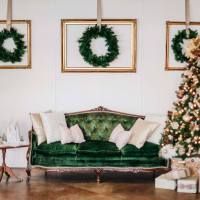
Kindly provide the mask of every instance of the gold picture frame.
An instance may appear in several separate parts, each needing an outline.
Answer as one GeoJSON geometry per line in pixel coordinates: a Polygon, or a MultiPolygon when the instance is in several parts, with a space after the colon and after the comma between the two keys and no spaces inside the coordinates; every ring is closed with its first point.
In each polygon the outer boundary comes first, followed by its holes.
{"type": "MultiPolygon", "coordinates": [[[[20,28],[25,32],[21,33],[25,35],[25,45],[27,46],[26,53],[25,52],[23,59],[22,57],[22,62],[16,63],[11,63],[9,62],[7,63],[0,61],[0,69],[30,69],[31,67],[31,20],[12,20],[12,26],[18,28],[20,28]]],[[[6,28],[6,20],[0,20],[0,29],[6,28]]]]}
{"type": "MultiPolygon", "coordinates": [[[[174,37],[178,30],[182,30],[185,29],[186,23],[187,22],[181,21],[166,21],[166,53],[165,66],[165,70],[168,71],[182,71],[186,69],[186,63],[182,63],[178,62],[174,59],[174,55],[171,46],[172,38],[174,37]]],[[[190,22],[190,28],[193,30],[198,30],[199,34],[200,32],[200,22],[190,22]]]]}
{"type": "MultiPolygon", "coordinates": [[[[136,71],[137,46],[137,20],[135,19],[104,19],[102,20],[102,24],[117,26],[121,26],[126,25],[128,27],[126,28],[130,30],[130,42],[126,40],[126,44],[130,46],[130,51],[127,57],[131,58],[130,59],[130,60],[126,62],[130,62],[130,64],[126,66],[109,66],[105,68],[101,67],[85,66],[85,62],[82,66],[77,66],[78,64],[74,65],[69,63],[68,52],[69,52],[69,48],[67,48],[67,46],[69,42],[67,37],[69,36],[68,30],[70,26],[80,26],[78,27],[85,26],[94,25],[98,22],[97,21],[96,19],[62,19],[61,22],[61,70],[63,73],[70,72],[130,72],[135,73],[136,71]]],[[[76,45],[76,48],[71,48],[72,49],[79,53],[78,46],[78,38],[75,39],[77,40],[73,43],[76,45]]],[[[80,37],[83,31],[79,31],[79,33],[80,37]]],[[[77,54],[76,58],[81,56],[77,54]]],[[[81,58],[81,59],[83,60],[82,56],[81,58]]],[[[76,33],[78,32],[77,30],[76,33]]]]}

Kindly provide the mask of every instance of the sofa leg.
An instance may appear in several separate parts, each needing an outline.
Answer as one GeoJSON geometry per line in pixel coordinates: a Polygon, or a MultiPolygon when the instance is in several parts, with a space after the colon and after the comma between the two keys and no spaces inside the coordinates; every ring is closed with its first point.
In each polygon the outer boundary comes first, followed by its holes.
{"type": "Polygon", "coordinates": [[[45,170],[45,178],[47,178],[48,172],[49,171],[45,170]]]}
{"type": "Polygon", "coordinates": [[[96,179],[97,183],[100,183],[101,179],[100,181],[100,175],[102,174],[103,170],[104,169],[96,169],[95,171],[96,175],[96,179]]]}
{"type": "Polygon", "coordinates": [[[153,181],[156,177],[156,170],[153,170],[153,181]]]}

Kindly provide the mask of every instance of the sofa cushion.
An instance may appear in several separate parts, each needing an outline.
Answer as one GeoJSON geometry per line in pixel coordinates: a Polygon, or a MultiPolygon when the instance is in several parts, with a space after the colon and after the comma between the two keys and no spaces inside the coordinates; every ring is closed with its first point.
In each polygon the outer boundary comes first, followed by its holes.
{"type": "Polygon", "coordinates": [[[120,156],[121,154],[120,149],[119,151],[115,144],[107,141],[87,141],[85,142],[80,144],[77,153],[79,154],[77,155],[94,156],[120,156]]]}
{"type": "Polygon", "coordinates": [[[148,142],[146,142],[143,147],[139,149],[135,146],[130,144],[128,144],[123,148],[121,150],[122,156],[129,157],[139,157],[143,156],[148,157],[158,157],[159,149],[159,145],[148,142]]]}
{"type": "Polygon", "coordinates": [[[47,155],[53,156],[60,155],[76,155],[77,150],[78,146],[78,145],[73,143],[63,144],[59,143],[61,142],[56,142],[49,144],[48,144],[45,142],[40,145],[35,149],[36,153],[47,155]]]}

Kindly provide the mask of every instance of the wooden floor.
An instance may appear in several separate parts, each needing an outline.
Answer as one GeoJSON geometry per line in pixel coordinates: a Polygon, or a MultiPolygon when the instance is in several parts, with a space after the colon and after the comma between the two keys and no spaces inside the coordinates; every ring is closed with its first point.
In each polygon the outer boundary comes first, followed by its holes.
{"type": "MultiPolygon", "coordinates": [[[[50,173],[45,177],[43,171],[39,170],[33,170],[32,178],[29,184],[24,181],[20,183],[15,183],[12,178],[9,183],[6,183],[4,178],[0,186],[0,200],[101,200],[169,200],[200,200],[200,194],[188,194],[178,193],[174,191],[158,189],[154,189],[154,181],[151,174],[142,174],[134,175],[130,173],[108,174],[104,174],[102,178],[102,183],[98,184],[96,182],[95,175],[90,173],[50,173]]],[[[15,170],[17,174],[24,178],[26,177],[24,170],[15,170]]]]}

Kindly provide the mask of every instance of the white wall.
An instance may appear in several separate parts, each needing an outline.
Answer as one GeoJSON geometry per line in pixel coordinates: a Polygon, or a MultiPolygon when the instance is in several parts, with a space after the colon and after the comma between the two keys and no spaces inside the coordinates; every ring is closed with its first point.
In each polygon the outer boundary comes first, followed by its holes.
{"type": "MultiPolygon", "coordinates": [[[[11,119],[18,120],[22,133],[27,136],[27,131],[31,128],[28,112],[36,112],[48,110],[76,111],[95,107],[101,105],[109,108],[126,112],[144,114],[148,113],[165,114],[171,108],[175,95],[174,91],[176,90],[180,80],[180,72],[168,72],[164,71],[165,56],[165,20],[184,20],[184,0],[103,0],[103,18],[138,18],[138,47],[137,74],[90,73],[86,74],[73,73],[75,74],[61,73],[61,57],[60,18],[96,18],[96,0],[13,0],[13,17],[16,19],[28,19],[32,20],[32,70],[0,70],[0,130],[3,130],[11,119]]],[[[25,166],[25,151],[20,150],[13,152],[9,152],[8,163],[14,166],[25,166]]],[[[199,10],[200,4],[200,0],[191,0],[191,18],[195,21],[200,21],[200,14],[199,10]]],[[[0,18],[5,20],[6,12],[6,0],[3,0],[2,6],[0,6],[0,18]]]]}

